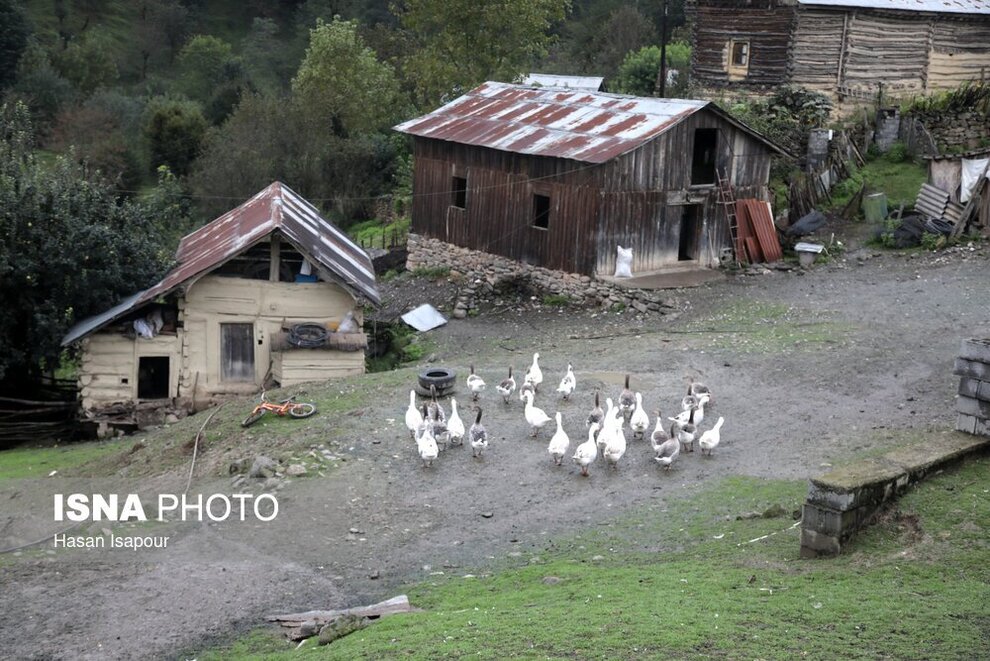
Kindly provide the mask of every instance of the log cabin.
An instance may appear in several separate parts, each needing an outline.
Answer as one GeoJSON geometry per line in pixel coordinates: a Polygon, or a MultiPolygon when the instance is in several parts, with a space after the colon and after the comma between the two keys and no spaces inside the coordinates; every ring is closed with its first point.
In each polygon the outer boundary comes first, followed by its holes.
{"type": "Polygon", "coordinates": [[[692,23],[691,85],[708,94],[721,92],[761,94],[785,83],[821,92],[837,103],[875,101],[879,96],[899,98],[954,88],[968,81],[987,80],[990,75],[990,0],[690,0],[686,9],[692,23]]]}
{"type": "Polygon", "coordinates": [[[255,393],[267,383],[289,386],[306,381],[322,380],[364,372],[364,338],[361,328],[363,302],[378,305],[380,298],[369,256],[309,203],[283,183],[275,182],[241,205],[184,237],[177,248],[174,267],[156,285],[131,295],[103,313],[76,323],[63,338],[63,346],[78,344],[80,356],[79,383],[83,418],[98,421],[105,412],[119,426],[155,422],[166,411],[189,411],[207,406],[218,396],[255,393]],[[286,331],[301,322],[327,327],[326,341],[316,348],[298,348],[286,340],[286,331]],[[356,331],[345,338],[333,331],[349,315],[356,322],[356,331]],[[152,411],[151,418],[139,419],[139,411],[152,411]]]}
{"type": "Polygon", "coordinates": [[[771,155],[785,153],[777,146],[708,101],[644,98],[582,90],[487,82],[433,112],[397,125],[395,130],[413,137],[413,173],[412,234],[554,270],[590,276],[611,274],[615,269],[617,246],[633,247],[633,273],[646,274],[673,268],[718,266],[725,250],[733,250],[732,235],[716,188],[719,177],[740,197],[767,200],[771,155]]]}

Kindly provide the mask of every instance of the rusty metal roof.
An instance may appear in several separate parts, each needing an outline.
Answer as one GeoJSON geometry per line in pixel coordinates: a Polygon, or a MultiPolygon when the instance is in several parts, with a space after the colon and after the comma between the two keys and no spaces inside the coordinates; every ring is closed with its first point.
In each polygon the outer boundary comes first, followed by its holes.
{"type": "Polygon", "coordinates": [[[584,76],[530,73],[520,82],[524,85],[533,86],[554,87],[567,88],[577,90],[582,90],[597,91],[601,89],[604,78],[599,76],[584,76]]]}
{"type": "Polygon", "coordinates": [[[178,263],[160,282],[141,292],[136,293],[105,312],[77,323],[63,338],[63,346],[83,338],[140,306],[173,291],[192,280],[208,273],[277,230],[305,257],[311,262],[324,279],[338,283],[356,297],[363,296],[377,305],[380,301],[372,263],[367,253],[321,215],[315,207],[281,182],[275,182],[249,200],[186,236],[180,241],[175,258],[178,263]]]}
{"type": "Polygon", "coordinates": [[[494,82],[487,82],[427,115],[396,125],[395,130],[412,135],[525,154],[563,158],[590,163],[602,163],[633,150],[666,131],[685,118],[706,107],[717,108],[708,102],[697,100],[646,98],[597,92],[526,86],[494,82]]]}
{"type": "Polygon", "coordinates": [[[801,5],[843,8],[863,8],[942,13],[969,14],[990,14],[990,0],[797,0],[801,5]]]}

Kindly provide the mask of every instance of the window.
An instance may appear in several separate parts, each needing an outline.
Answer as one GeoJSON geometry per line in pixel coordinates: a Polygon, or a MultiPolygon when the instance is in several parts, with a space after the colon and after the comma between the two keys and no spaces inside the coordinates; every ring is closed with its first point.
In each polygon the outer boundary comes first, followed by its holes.
{"type": "Polygon", "coordinates": [[[452,178],[452,205],[462,209],[466,208],[466,202],[467,182],[466,178],[456,176],[452,178]]]}
{"type": "Polygon", "coordinates": [[[533,218],[532,227],[540,229],[548,229],[549,225],[550,207],[550,200],[549,196],[534,194],[533,199],[533,218]]]}
{"type": "Polygon", "coordinates": [[[750,45],[748,41],[731,41],[730,54],[730,66],[733,68],[747,69],[749,62],[749,51],[750,45]]]}
{"type": "Polygon", "coordinates": [[[715,175],[718,138],[718,129],[704,128],[695,129],[691,173],[691,185],[705,185],[715,183],[715,175]]]}
{"type": "Polygon", "coordinates": [[[255,382],[254,338],[254,328],[252,323],[220,323],[221,381],[242,381],[255,382]]]}
{"type": "Polygon", "coordinates": [[[163,356],[161,357],[139,357],[138,372],[138,399],[163,399],[169,397],[169,357],[163,356]]]}

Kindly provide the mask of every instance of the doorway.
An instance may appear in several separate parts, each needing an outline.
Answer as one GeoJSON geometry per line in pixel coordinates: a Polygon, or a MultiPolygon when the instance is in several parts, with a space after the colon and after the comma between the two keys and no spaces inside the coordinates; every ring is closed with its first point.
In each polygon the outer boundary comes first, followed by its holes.
{"type": "Polygon", "coordinates": [[[699,258],[698,251],[700,240],[703,215],[702,209],[704,205],[687,205],[682,208],[679,237],[678,261],[694,261],[699,258]]]}
{"type": "Polygon", "coordinates": [[[169,370],[170,360],[168,356],[159,357],[139,357],[137,391],[138,399],[146,400],[155,399],[164,399],[169,397],[169,387],[170,377],[169,370]]]}
{"type": "Polygon", "coordinates": [[[221,380],[227,382],[254,382],[255,375],[254,325],[250,323],[221,323],[220,327],[221,333],[220,341],[221,357],[221,380]]]}

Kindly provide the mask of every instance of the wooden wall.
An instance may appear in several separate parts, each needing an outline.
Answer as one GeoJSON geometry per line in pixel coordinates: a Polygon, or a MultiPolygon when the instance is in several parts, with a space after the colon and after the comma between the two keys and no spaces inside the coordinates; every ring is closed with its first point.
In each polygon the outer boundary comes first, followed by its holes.
{"type": "Polygon", "coordinates": [[[929,90],[953,88],[969,80],[990,80],[990,16],[952,19],[945,18],[935,23],[932,30],[927,79],[926,84],[929,90]]]}
{"type": "MultiPolygon", "coordinates": [[[[432,238],[548,268],[590,275],[614,271],[616,245],[634,244],[634,271],[660,269],[677,260],[681,204],[703,204],[706,220],[716,208],[708,202],[714,187],[690,188],[690,178],[694,131],[698,128],[720,129],[718,169],[730,172],[744,196],[765,197],[770,158],[768,148],[713,112],[701,110],[677,125],[674,129],[632,152],[600,165],[525,155],[420,138],[415,140],[414,173],[413,231],[432,238]],[[548,230],[533,228],[533,194],[548,195],[552,201],[548,230]],[[454,176],[467,178],[466,209],[452,207],[452,181],[454,176]]],[[[722,246],[731,244],[715,223],[702,238],[706,251],[699,264],[709,266],[722,246]]]]}
{"type": "Polygon", "coordinates": [[[343,352],[320,349],[295,349],[273,352],[273,377],[284,387],[292,386],[303,382],[327,380],[364,372],[364,351],[343,352]]]}
{"type": "Polygon", "coordinates": [[[754,7],[751,3],[728,0],[699,0],[686,9],[693,18],[691,78],[694,84],[701,87],[766,88],[786,82],[788,59],[788,48],[794,15],[794,9],[771,0],[754,7]],[[728,69],[728,43],[733,39],[750,41],[750,60],[746,77],[730,80],[728,69]]]}
{"type": "MultiPolygon", "coordinates": [[[[174,335],[160,335],[150,340],[129,338],[113,330],[97,333],[84,340],[79,379],[84,409],[119,402],[134,401],[137,397],[138,358],[145,356],[167,356],[171,358],[169,396],[205,402],[214,394],[257,392],[272,364],[271,342],[283,325],[302,322],[339,323],[352,309],[359,324],[363,321],[361,311],[347,291],[333,283],[290,283],[207,275],[192,284],[179,304],[180,330],[174,335]],[[255,379],[250,382],[222,382],[220,374],[220,323],[251,323],[255,325],[255,379]]],[[[306,351],[306,360],[289,359],[293,370],[290,376],[296,383],[302,374],[351,374],[364,372],[364,352],[306,351]]]]}
{"type": "Polygon", "coordinates": [[[181,342],[182,329],[177,334],[159,335],[151,339],[133,339],[118,333],[98,333],[83,340],[79,374],[79,384],[82,408],[86,410],[98,406],[135,400],[137,396],[139,358],[154,356],[170,356],[170,375],[169,396],[177,397],[179,380],[177,368],[180,362],[178,353],[181,342]]]}

